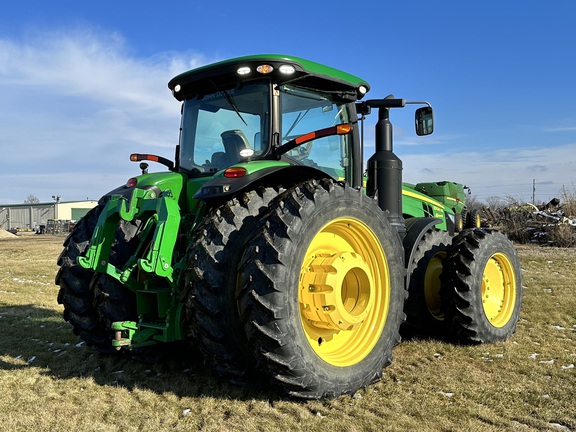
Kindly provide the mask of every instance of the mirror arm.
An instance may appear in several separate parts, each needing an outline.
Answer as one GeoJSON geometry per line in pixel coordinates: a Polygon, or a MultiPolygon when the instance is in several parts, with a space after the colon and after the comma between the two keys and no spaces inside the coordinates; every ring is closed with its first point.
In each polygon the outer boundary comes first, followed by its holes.
{"type": "Polygon", "coordinates": [[[431,108],[432,108],[431,104],[429,102],[425,101],[406,101],[406,104],[413,104],[422,105],[426,105],[431,108]]]}

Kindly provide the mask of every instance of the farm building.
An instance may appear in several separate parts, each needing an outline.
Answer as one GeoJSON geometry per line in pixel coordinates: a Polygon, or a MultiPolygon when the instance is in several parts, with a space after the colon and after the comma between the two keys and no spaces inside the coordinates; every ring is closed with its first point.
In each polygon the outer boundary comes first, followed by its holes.
{"type": "Polygon", "coordinates": [[[97,205],[97,201],[71,201],[68,202],[34,203],[16,204],[0,204],[0,229],[11,230],[11,229],[24,230],[33,230],[41,226],[48,226],[55,221],[65,221],[72,222],[76,221],[82,217],[91,209],[97,205]]]}

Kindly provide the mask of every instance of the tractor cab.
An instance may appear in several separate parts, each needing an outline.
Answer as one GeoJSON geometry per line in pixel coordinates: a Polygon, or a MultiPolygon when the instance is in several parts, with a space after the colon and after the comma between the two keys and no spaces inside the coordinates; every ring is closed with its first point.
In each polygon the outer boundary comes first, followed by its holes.
{"type": "Polygon", "coordinates": [[[357,117],[354,103],[368,90],[368,85],[361,79],[338,71],[339,75],[335,76],[332,69],[306,60],[276,56],[254,56],[230,60],[182,74],[170,81],[169,86],[175,97],[183,102],[180,141],[177,168],[191,177],[210,177],[231,166],[257,160],[284,162],[288,165],[313,167],[336,179],[359,183],[361,173],[354,168],[360,155],[354,144],[354,123],[357,117]]]}
{"type": "Polygon", "coordinates": [[[351,141],[347,135],[331,135],[309,141],[305,144],[298,145],[282,154],[283,145],[309,132],[350,123],[351,114],[346,102],[331,99],[317,91],[302,89],[292,85],[280,85],[261,80],[248,83],[240,88],[226,89],[184,100],[180,142],[179,168],[193,176],[211,176],[215,173],[238,163],[256,160],[283,160],[291,164],[317,167],[334,177],[344,177],[346,172],[351,172],[351,141]]]}

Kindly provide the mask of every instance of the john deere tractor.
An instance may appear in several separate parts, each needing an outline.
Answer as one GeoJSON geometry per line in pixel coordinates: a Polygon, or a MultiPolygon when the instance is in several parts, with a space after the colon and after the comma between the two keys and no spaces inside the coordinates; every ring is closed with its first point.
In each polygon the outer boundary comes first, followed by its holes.
{"type": "Polygon", "coordinates": [[[505,340],[516,330],[522,293],[519,259],[511,243],[502,233],[476,227],[459,230],[456,222],[465,205],[465,195],[452,196],[454,187],[441,187],[440,182],[412,186],[402,183],[402,161],[393,153],[391,110],[419,104],[414,114],[417,135],[433,133],[433,111],[429,103],[395,98],[366,99],[370,84],[356,76],[300,58],[277,55],[257,55],[228,60],[191,70],[173,78],[167,85],[182,106],[180,137],[174,161],[152,154],[131,154],[131,160],[140,162],[141,173],[102,197],[97,207],[81,219],[65,241],[56,281],[60,287],[58,299],[75,334],[101,351],[118,350],[145,355],[173,342],[188,341],[197,347],[217,373],[233,382],[268,381],[285,393],[299,398],[319,398],[350,394],[381,378],[402,332],[409,335],[441,337],[468,344],[505,340]],[[373,110],[378,113],[374,137],[375,149],[364,165],[363,123],[373,110]],[[165,171],[148,173],[150,160],[165,165],[165,171]]]}

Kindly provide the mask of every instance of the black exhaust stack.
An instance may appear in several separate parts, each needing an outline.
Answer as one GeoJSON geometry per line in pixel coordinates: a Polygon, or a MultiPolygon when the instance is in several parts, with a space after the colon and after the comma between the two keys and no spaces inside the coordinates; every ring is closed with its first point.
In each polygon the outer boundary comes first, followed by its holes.
{"type": "Polygon", "coordinates": [[[375,153],[368,161],[367,195],[376,198],[380,209],[390,212],[389,219],[392,225],[397,231],[402,239],[406,233],[405,221],[402,214],[402,161],[393,153],[393,128],[389,119],[390,109],[404,107],[406,103],[406,99],[395,99],[391,95],[382,100],[369,100],[363,103],[371,107],[379,108],[379,118],[375,128],[375,153]]]}

